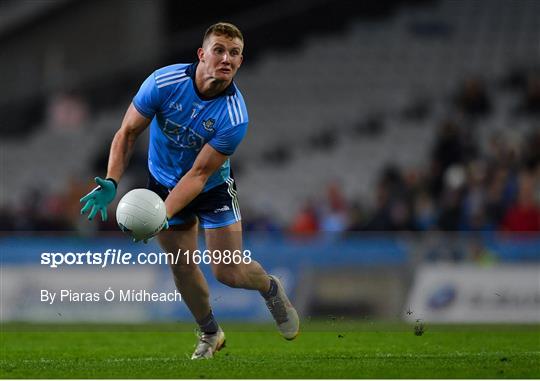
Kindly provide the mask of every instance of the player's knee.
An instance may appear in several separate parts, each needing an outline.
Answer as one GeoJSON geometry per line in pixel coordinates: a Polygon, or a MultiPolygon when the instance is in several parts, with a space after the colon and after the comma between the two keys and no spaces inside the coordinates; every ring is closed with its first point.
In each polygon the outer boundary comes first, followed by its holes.
{"type": "Polygon", "coordinates": [[[229,267],[220,267],[214,271],[215,276],[218,281],[230,287],[236,288],[241,286],[240,282],[241,278],[238,273],[237,269],[229,267]]]}

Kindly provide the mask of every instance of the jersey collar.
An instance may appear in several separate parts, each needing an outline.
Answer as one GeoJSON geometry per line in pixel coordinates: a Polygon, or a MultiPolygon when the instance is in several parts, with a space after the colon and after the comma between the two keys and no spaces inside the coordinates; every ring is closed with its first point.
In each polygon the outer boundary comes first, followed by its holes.
{"type": "Polygon", "coordinates": [[[195,62],[191,64],[186,68],[185,73],[191,78],[193,82],[193,86],[198,97],[202,99],[207,100],[215,99],[223,95],[235,95],[236,93],[236,89],[234,83],[234,81],[231,81],[230,85],[221,93],[211,98],[207,98],[202,96],[199,92],[196,85],[195,84],[195,79],[196,69],[198,65],[198,62],[195,62]]]}

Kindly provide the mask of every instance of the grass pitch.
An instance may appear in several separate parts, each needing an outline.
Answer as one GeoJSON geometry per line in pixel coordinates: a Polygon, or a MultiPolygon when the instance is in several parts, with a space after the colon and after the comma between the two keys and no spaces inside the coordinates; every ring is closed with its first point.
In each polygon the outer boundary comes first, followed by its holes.
{"type": "Polygon", "coordinates": [[[14,323],[1,325],[0,377],[5,378],[540,378],[540,325],[427,325],[422,336],[415,335],[413,326],[405,324],[358,323],[332,320],[328,322],[304,322],[302,332],[295,341],[289,342],[282,339],[271,325],[222,324],[227,336],[227,346],[214,359],[207,361],[189,361],[196,339],[191,325],[177,324],[113,325],[37,325],[14,323]]]}

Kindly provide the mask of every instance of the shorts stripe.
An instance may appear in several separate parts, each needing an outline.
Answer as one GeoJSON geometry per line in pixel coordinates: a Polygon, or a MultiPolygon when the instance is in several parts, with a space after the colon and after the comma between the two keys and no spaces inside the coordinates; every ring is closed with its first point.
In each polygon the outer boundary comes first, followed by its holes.
{"type": "Polygon", "coordinates": [[[227,191],[231,197],[232,201],[233,213],[236,220],[238,220],[238,217],[234,201],[234,196],[231,191],[230,186],[229,186],[227,191]]]}
{"type": "Polygon", "coordinates": [[[232,199],[233,214],[234,214],[236,220],[237,220],[241,219],[239,217],[237,202],[235,202],[236,200],[236,195],[234,192],[234,191],[231,181],[230,183],[228,178],[226,181],[228,185],[228,189],[227,190],[232,199]]]}
{"type": "Polygon", "coordinates": [[[234,190],[233,185],[234,181],[232,178],[228,178],[224,181],[226,181],[228,185],[228,190],[229,196],[230,194],[232,198],[232,202],[233,212],[237,220],[241,220],[240,210],[236,190],[234,190]]]}

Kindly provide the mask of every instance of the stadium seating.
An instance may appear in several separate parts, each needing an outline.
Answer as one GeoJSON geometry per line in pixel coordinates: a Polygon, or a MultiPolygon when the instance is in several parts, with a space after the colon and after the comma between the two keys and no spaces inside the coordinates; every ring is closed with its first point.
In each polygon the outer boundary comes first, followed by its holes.
{"type": "MultiPolygon", "coordinates": [[[[359,196],[369,202],[377,176],[387,162],[398,162],[404,166],[421,166],[425,160],[439,120],[450,112],[448,99],[460,81],[470,75],[481,75],[490,86],[515,65],[534,65],[539,57],[530,53],[538,49],[540,3],[533,1],[512,2],[480,0],[473,2],[440,1],[421,7],[402,7],[391,17],[382,21],[357,21],[340,35],[311,35],[301,48],[285,52],[267,51],[256,64],[241,71],[237,80],[248,103],[251,123],[248,135],[233,160],[243,168],[238,174],[242,204],[256,210],[272,210],[281,221],[289,220],[302,201],[318,194],[330,180],[340,180],[348,197],[359,196]],[[404,108],[419,97],[431,99],[431,112],[426,120],[405,122],[399,115],[404,108]],[[383,115],[384,127],[378,136],[354,136],[353,127],[373,113],[383,115]],[[336,149],[314,150],[307,142],[314,135],[329,128],[336,137],[336,149]],[[273,166],[261,158],[262,154],[277,147],[290,151],[292,159],[279,166],[273,166]]],[[[70,175],[91,176],[90,166],[103,143],[110,140],[120,121],[123,110],[100,114],[76,131],[57,131],[43,127],[22,145],[17,141],[2,142],[7,177],[13,180],[3,185],[3,203],[17,202],[23,193],[16,190],[32,188],[37,182],[47,192],[58,192],[70,175]],[[19,173],[21,162],[24,168],[40,165],[48,171],[19,173]]],[[[527,130],[530,123],[514,119],[508,114],[516,99],[495,91],[496,112],[479,125],[478,134],[485,139],[493,129],[506,127],[510,122],[518,133],[527,130]]]]}
{"type": "MultiPolygon", "coordinates": [[[[378,174],[387,162],[397,162],[404,166],[421,164],[425,160],[439,120],[452,111],[447,100],[462,79],[472,75],[480,75],[492,83],[516,65],[533,65],[539,58],[529,53],[538,49],[540,22],[530,10],[530,6],[540,9],[540,4],[531,2],[512,2],[498,1],[495,7],[490,1],[464,2],[445,1],[428,8],[403,9],[386,23],[357,23],[342,36],[314,36],[307,42],[303,51],[280,56],[268,55],[259,66],[240,74],[239,81],[250,105],[251,131],[238,153],[250,164],[240,179],[241,186],[240,195],[244,204],[277,212],[283,220],[288,220],[304,199],[323,189],[324,185],[338,176],[347,194],[369,200],[378,174]],[[351,140],[350,128],[364,116],[374,111],[387,116],[387,128],[382,136],[370,139],[351,140]],[[427,121],[407,123],[393,116],[410,102],[419,97],[434,99],[434,111],[427,121]],[[329,126],[342,138],[337,149],[327,153],[303,148],[306,139],[315,132],[329,126]],[[263,164],[254,160],[259,152],[266,150],[273,145],[289,147],[296,159],[285,167],[265,169],[263,164]],[[422,27],[436,29],[426,35],[416,31],[422,27]]],[[[493,118],[483,122],[478,129],[484,138],[495,128],[507,127],[514,99],[496,92],[497,111],[493,118]]],[[[521,132],[527,129],[528,123],[521,122],[521,132]]]]}

